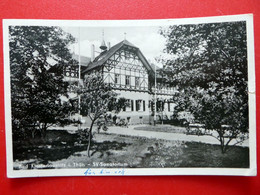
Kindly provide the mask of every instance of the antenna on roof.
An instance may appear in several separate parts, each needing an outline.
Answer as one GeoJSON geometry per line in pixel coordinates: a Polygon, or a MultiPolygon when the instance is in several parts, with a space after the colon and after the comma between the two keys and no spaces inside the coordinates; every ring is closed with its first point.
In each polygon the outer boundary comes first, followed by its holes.
{"type": "Polygon", "coordinates": [[[104,40],[104,29],[102,32],[102,43],[100,47],[100,49],[105,51],[106,49],[107,51],[107,47],[104,40]]]}

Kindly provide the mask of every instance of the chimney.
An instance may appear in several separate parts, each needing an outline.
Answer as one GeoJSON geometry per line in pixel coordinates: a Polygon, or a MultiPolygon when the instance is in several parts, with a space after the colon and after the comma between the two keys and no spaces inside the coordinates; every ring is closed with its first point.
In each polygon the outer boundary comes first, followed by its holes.
{"type": "Polygon", "coordinates": [[[111,43],[109,42],[108,42],[108,49],[109,51],[111,47],[111,43]]]}
{"type": "Polygon", "coordinates": [[[95,47],[93,43],[91,46],[91,61],[94,61],[95,57],[95,47]]]}

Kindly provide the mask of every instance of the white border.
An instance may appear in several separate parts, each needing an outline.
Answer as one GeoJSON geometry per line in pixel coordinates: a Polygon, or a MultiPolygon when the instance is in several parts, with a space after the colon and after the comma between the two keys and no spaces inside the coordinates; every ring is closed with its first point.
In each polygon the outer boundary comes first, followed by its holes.
{"type": "MultiPolygon", "coordinates": [[[[98,27],[109,27],[138,26],[159,26],[183,24],[215,23],[220,22],[246,21],[247,25],[247,41],[248,63],[248,78],[249,100],[249,129],[250,134],[249,138],[250,158],[250,168],[236,168],[238,169],[230,168],[130,168],[124,169],[125,175],[233,175],[254,176],[257,174],[256,151],[256,120],[255,75],[254,43],[253,22],[253,14],[245,14],[241,15],[223,16],[197,18],[175,19],[143,20],[87,20],[89,21],[81,20],[45,20],[19,19],[3,19],[3,32],[4,54],[4,84],[5,88],[4,92],[5,102],[5,113],[6,135],[7,170],[7,176],[10,178],[22,177],[57,176],[84,176],[86,169],[61,169],[39,170],[13,170],[13,163],[11,121],[11,106],[10,87],[9,46],[8,39],[9,37],[8,32],[8,28],[10,25],[49,26],[65,26],[98,27]]],[[[101,168],[97,169],[92,168],[97,172],[101,170],[101,168]]],[[[105,169],[114,171],[119,169],[105,169]]],[[[105,174],[110,176],[117,174],[105,174]]],[[[104,174],[99,174],[95,174],[104,176],[104,174]]]]}

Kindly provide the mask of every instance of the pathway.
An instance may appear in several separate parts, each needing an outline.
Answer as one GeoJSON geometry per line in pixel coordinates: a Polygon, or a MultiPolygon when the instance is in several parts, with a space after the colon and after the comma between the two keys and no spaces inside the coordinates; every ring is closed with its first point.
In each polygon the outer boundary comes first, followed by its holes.
{"type": "MultiPolygon", "coordinates": [[[[166,140],[173,141],[177,141],[198,142],[211,144],[215,144],[219,145],[220,143],[217,139],[211,136],[203,135],[204,136],[192,135],[188,135],[181,133],[177,133],[159,132],[151,131],[137,130],[133,129],[136,127],[140,127],[142,125],[130,125],[127,129],[126,127],[112,126],[108,127],[107,133],[112,134],[124,135],[133,136],[145,137],[149,138],[166,140]]],[[[64,127],[53,127],[53,129],[60,130],[66,130],[70,132],[71,133],[75,133],[78,128],[75,126],[68,126],[64,127]]],[[[239,144],[239,146],[249,147],[249,140],[245,140],[242,144],[239,144]]],[[[237,141],[233,140],[232,140],[230,144],[231,145],[232,145],[237,141]]]]}
{"type": "MultiPolygon", "coordinates": [[[[200,142],[204,143],[213,144],[218,144],[219,146],[220,142],[217,139],[211,136],[203,135],[204,136],[192,135],[188,135],[180,133],[175,133],[159,132],[151,131],[137,130],[133,129],[138,126],[132,125],[128,127],[129,128],[123,127],[113,126],[108,129],[107,133],[114,134],[124,135],[135,136],[151,138],[167,140],[174,141],[200,142]]],[[[242,144],[238,145],[241,146],[249,146],[249,140],[245,140],[242,144]]],[[[233,140],[232,140],[230,144],[231,145],[232,145],[237,141],[233,140]]]]}

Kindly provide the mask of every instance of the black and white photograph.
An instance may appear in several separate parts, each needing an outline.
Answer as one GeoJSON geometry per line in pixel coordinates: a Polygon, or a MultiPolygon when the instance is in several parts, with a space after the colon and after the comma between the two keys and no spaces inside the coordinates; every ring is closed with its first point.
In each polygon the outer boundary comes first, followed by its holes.
{"type": "Polygon", "coordinates": [[[256,175],[255,71],[254,56],[253,21],[252,15],[236,15],[232,16],[163,20],[79,21],[60,20],[4,20],[5,117],[6,121],[7,171],[9,177],[61,176],[130,175],[256,175]]]}

